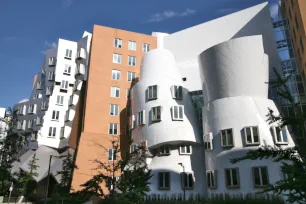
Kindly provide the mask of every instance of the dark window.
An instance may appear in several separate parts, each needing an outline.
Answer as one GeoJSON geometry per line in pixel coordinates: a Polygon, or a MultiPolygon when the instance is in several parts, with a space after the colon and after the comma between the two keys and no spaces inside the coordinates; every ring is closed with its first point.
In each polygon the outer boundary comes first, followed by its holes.
{"type": "Polygon", "coordinates": [[[159,189],[165,190],[170,189],[170,172],[159,172],[158,177],[159,185],[159,189]]]}

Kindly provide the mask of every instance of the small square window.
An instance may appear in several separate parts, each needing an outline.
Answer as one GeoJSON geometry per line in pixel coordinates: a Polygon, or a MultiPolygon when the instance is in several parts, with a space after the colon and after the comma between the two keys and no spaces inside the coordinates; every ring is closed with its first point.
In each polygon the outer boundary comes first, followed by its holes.
{"type": "Polygon", "coordinates": [[[119,114],[119,106],[116,104],[111,104],[110,107],[110,115],[113,116],[118,116],[119,114]]]}
{"type": "Polygon", "coordinates": [[[61,89],[66,90],[68,89],[69,83],[68,81],[64,80],[62,80],[61,85],[61,89]]]}
{"type": "Polygon", "coordinates": [[[179,149],[179,153],[182,155],[191,155],[192,153],[192,146],[190,145],[180,145],[179,149]]]}
{"type": "Polygon", "coordinates": [[[117,48],[122,48],[122,40],[118,38],[115,38],[114,41],[114,47],[117,48]]]}
{"type": "Polygon", "coordinates": [[[48,65],[51,66],[55,66],[56,64],[56,57],[50,57],[48,61],[48,65]]]}
{"type": "Polygon", "coordinates": [[[224,129],[226,130],[222,130],[220,131],[221,137],[221,141],[222,147],[232,147],[234,146],[233,137],[233,129],[224,129]]]}
{"type": "Polygon", "coordinates": [[[52,120],[54,120],[58,121],[59,119],[59,113],[61,112],[57,111],[53,111],[52,114],[52,120]]]}
{"type": "Polygon", "coordinates": [[[120,96],[120,88],[118,87],[111,87],[111,97],[115,98],[119,98],[120,96]]]}
{"type": "Polygon", "coordinates": [[[72,57],[72,50],[68,49],[66,49],[65,56],[65,58],[71,59],[72,57]]]}
{"type": "Polygon", "coordinates": [[[53,71],[49,72],[48,73],[48,79],[49,81],[53,81],[55,78],[55,72],[53,71]]]}
{"type": "Polygon", "coordinates": [[[112,80],[120,80],[121,72],[120,70],[112,70],[112,80]]]}
{"type": "Polygon", "coordinates": [[[134,72],[128,72],[128,81],[131,82],[136,78],[136,73],[134,72]]]}
{"type": "Polygon", "coordinates": [[[49,127],[49,131],[48,136],[51,137],[55,137],[56,135],[56,127],[49,127]]]}
{"type": "Polygon", "coordinates": [[[69,75],[71,74],[71,65],[65,64],[64,73],[64,74],[69,75]]]}
{"type": "Polygon", "coordinates": [[[134,56],[128,56],[128,65],[131,66],[136,66],[136,57],[134,56]]]}
{"type": "Polygon", "coordinates": [[[116,161],[117,159],[117,150],[112,148],[108,149],[108,160],[111,161],[116,161]]]}
{"type": "Polygon", "coordinates": [[[150,44],[148,44],[144,43],[142,47],[142,51],[145,52],[149,52],[150,50],[150,44]]]}
{"type": "Polygon", "coordinates": [[[135,115],[133,115],[129,117],[129,123],[130,129],[132,129],[136,128],[136,122],[135,115]]]}
{"type": "Polygon", "coordinates": [[[64,103],[64,96],[58,95],[57,98],[56,104],[59,105],[63,105],[64,103]]]}

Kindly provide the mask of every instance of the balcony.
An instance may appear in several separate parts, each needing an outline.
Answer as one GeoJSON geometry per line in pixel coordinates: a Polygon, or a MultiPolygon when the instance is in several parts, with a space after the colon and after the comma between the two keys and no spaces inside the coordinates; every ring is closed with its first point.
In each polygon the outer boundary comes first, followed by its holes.
{"type": "Polygon", "coordinates": [[[75,111],[71,109],[70,109],[66,111],[65,120],[65,122],[72,121],[73,121],[73,119],[75,115],[75,111]]]}
{"type": "Polygon", "coordinates": [[[69,99],[69,106],[76,106],[78,101],[78,96],[76,95],[71,95],[69,99]]]}
{"type": "Polygon", "coordinates": [[[82,85],[82,81],[76,81],[74,85],[74,86],[73,90],[76,91],[81,91],[82,85]]]}
{"type": "Polygon", "coordinates": [[[76,68],[75,75],[85,75],[85,65],[81,64],[77,64],[76,68]]]}
{"type": "Polygon", "coordinates": [[[78,60],[85,59],[86,59],[86,52],[84,48],[80,48],[77,52],[77,58],[78,60]]]}

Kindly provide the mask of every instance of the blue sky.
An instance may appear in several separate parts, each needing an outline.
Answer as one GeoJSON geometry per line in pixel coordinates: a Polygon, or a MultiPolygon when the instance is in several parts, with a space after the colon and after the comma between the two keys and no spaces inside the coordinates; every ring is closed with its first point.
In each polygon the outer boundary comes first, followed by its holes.
{"type": "MultiPolygon", "coordinates": [[[[61,38],[74,41],[79,39],[85,30],[91,32],[94,24],[108,26],[138,32],[149,34],[153,31],[172,33],[213,19],[264,2],[264,0],[150,0],[65,0],[1,0],[0,15],[0,107],[10,107],[22,99],[30,97],[31,89],[34,75],[40,70],[45,50],[56,45],[57,39],[61,38]]],[[[268,0],[271,5],[275,4],[278,0],[268,0]]]]}

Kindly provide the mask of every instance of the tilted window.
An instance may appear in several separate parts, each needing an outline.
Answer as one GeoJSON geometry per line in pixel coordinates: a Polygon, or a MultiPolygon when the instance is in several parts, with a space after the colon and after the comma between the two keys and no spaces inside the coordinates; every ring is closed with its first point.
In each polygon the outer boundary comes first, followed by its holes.
{"type": "Polygon", "coordinates": [[[286,126],[282,127],[283,128],[279,127],[272,126],[270,129],[271,134],[274,140],[275,144],[288,144],[288,139],[287,130],[286,126]]]}
{"type": "Polygon", "coordinates": [[[184,112],[184,106],[180,105],[178,106],[172,106],[172,119],[175,120],[183,120],[184,112]]]}
{"type": "Polygon", "coordinates": [[[206,135],[205,134],[203,138],[204,142],[204,148],[206,151],[213,150],[213,137],[212,133],[210,133],[206,135]]]}
{"type": "Polygon", "coordinates": [[[245,139],[246,145],[258,145],[260,144],[259,135],[259,131],[257,126],[252,126],[254,127],[245,127],[244,130],[245,139]]]}
{"type": "Polygon", "coordinates": [[[224,129],[226,130],[222,130],[220,131],[221,135],[221,141],[222,147],[232,147],[234,146],[233,137],[233,129],[224,129]]]}
{"type": "Polygon", "coordinates": [[[175,99],[183,99],[183,90],[182,86],[173,85],[171,88],[172,93],[172,97],[175,99]]]}
{"type": "Polygon", "coordinates": [[[158,107],[152,107],[151,112],[151,118],[152,122],[156,122],[161,121],[161,106],[156,106],[158,107]]]}
{"type": "Polygon", "coordinates": [[[147,90],[147,98],[148,100],[152,100],[157,99],[158,95],[158,89],[157,85],[152,85],[154,86],[149,86],[147,90]]]}
{"type": "Polygon", "coordinates": [[[231,188],[236,188],[240,186],[239,173],[239,169],[237,168],[231,168],[229,169],[225,169],[225,177],[226,187],[231,188]]]}

